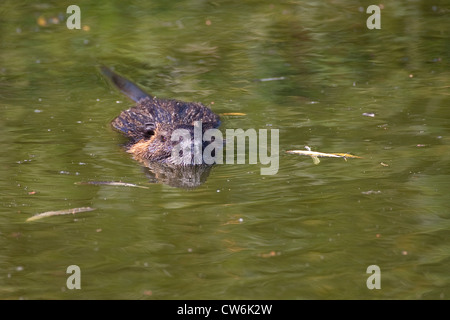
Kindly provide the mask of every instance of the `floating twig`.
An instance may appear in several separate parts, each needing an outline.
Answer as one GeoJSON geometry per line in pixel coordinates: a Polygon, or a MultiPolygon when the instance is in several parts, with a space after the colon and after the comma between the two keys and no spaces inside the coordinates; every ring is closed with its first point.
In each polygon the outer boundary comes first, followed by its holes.
{"type": "Polygon", "coordinates": [[[327,153],[311,151],[311,147],[305,146],[305,150],[290,150],[286,151],[286,153],[293,154],[297,154],[301,155],[310,156],[313,160],[314,164],[316,164],[316,165],[320,163],[319,157],[326,157],[339,158],[343,158],[346,162],[348,157],[349,158],[362,158],[360,157],[345,153],[327,153]]]}
{"type": "Polygon", "coordinates": [[[31,217],[26,220],[27,222],[36,220],[47,217],[61,215],[74,214],[82,212],[92,211],[96,209],[95,208],[87,207],[82,207],[78,208],[75,208],[63,210],[55,211],[50,211],[38,214],[31,217]]]}
{"type": "Polygon", "coordinates": [[[244,116],[247,114],[243,113],[235,112],[232,112],[228,113],[222,113],[219,115],[226,116],[244,116]]]}

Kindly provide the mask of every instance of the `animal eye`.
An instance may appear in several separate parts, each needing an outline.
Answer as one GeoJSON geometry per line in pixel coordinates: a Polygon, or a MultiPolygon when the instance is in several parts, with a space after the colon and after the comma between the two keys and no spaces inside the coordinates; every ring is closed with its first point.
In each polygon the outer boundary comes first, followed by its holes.
{"type": "Polygon", "coordinates": [[[154,123],[145,123],[144,128],[143,127],[144,131],[144,132],[147,136],[151,136],[155,134],[154,129],[155,131],[155,127],[154,123]]]}
{"type": "Polygon", "coordinates": [[[160,140],[161,142],[165,142],[166,141],[166,137],[164,136],[160,136],[160,140]]]}

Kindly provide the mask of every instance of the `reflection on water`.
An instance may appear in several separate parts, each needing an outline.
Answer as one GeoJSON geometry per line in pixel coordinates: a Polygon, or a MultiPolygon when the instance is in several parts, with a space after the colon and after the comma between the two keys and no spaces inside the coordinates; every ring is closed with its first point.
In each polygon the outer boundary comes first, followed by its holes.
{"type": "Polygon", "coordinates": [[[450,227],[447,195],[449,191],[449,96],[448,3],[417,2],[384,4],[380,30],[367,30],[365,8],[360,4],[242,2],[214,3],[193,1],[105,4],[79,1],[84,29],[68,31],[64,23],[38,24],[39,18],[51,19],[67,9],[56,1],[33,5],[19,1],[2,2],[0,53],[0,146],[1,205],[0,216],[0,297],[4,299],[79,299],[84,298],[121,299],[272,299],[446,299],[450,296],[448,231],[450,227]],[[223,116],[222,128],[279,129],[280,145],[279,172],[274,176],[262,176],[260,164],[226,165],[188,175],[189,183],[199,184],[197,188],[171,188],[168,184],[187,177],[154,167],[151,173],[122,150],[124,139],[110,128],[111,119],[131,105],[105,82],[95,67],[101,62],[110,66],[158,96],[205,103],[216,113],[238,113],[242,116],[223,116]],[[348,153],[363,157],[349,161],[324,157],[317,166],[308,158],[284,153],[288,150],[303,149],[305,145],[327,153],[348,153]],[[26,222],[33,214],[86,207],[96,210],[26,222]],[[81,290],[68,290],[66,267],[76,264],[81,268],[81,290]],[[381,267],[381,290],[369,290],[366,285],[369,265],[381,267]],[[149,187],[149,189],[107,185],[84,185],[81,181],[116,181],[149,187]],[[149,175],[164,183],[149,184],[149,175]]]}
{"type": "Polygon", "coordinates": [[[207,165],[200,165],[178,166],[170,166],[155,162],[147,162],[145,166],[151,181],[163,183],[173,187],[184,188],[196,188],[205,183],[213,166],[207,165]]]}

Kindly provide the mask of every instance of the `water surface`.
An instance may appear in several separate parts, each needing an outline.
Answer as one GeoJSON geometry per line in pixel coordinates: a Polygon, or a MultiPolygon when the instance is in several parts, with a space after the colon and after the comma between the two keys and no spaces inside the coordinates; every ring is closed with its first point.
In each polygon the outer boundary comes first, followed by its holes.
{"type": "Polygon", "coordinates": [[[450,217],[448,195],[450,191],[449,33],[448,26],[450,8],[445,1],[390,2],[382,7],[380,31],[366,28],[365,1],[348,1],[344,3],[247,1],[209,2],[186,1],[116,2],[104,4],[78,0],[83,30],[68,30],[64,21],[66,6],[57,1],[15,1],[4,1],[0,10],[1,39],[0,44],[0,189],[0,299],[448,299],[450,295],[450,217]],[[245,116],[222,116],[222,128],[279,129],[279,169],[276,175],[260,175],[261,164],[215,165],[204,184],[191,190],[176,188],[151,180],[146,170],[121,148],[126,139],[110,128],[110,121],[133,103],[111,87],[97,71],[100,64],[108,65],[157,96],[205,103],[218,113],[240,112],[245,116]],[[306,144],[316,151],[350,153],[364,158],[347,160],[324,158],[315,166],[310,158],[284,153],[292,149],[303,149],[306,144]],[[36,213],[90,206],[94,211],[24,222],[36,213]],[[369,290],[366,285],[368,266],[377,264],[381,271],[381,289],[369,290]],[[77,264],[81,271],[81,290],[68,290],[66,269],[77,264]],[[83,181],[119,181],[145,186],[149,189],[118,186],[76,184],[83,181]]]}

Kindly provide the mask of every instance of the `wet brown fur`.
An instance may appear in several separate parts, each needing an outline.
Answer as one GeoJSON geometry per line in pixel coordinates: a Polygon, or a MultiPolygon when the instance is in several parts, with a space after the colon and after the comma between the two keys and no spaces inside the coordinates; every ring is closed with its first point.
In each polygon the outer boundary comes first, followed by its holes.
{"type": "MultiPolygon", "coordinates": [[[[212,128],[217,128],[220,124],[220,119],[218,115],[213,112],[207,107],[200,103],[174,100],[159,99],[155,97],[148,96],[138,101],[136,106],[121,112],[119,116],[112,121],[112,126],[130,138],[130,142],[127,146],[127,151],[132,154],[136,160],[147,161],[170,162],[171,153],[173,148],[178,142],[171,141],[171,136],[174,130],[179,129],[187,129],[193,136],[194,122],[198,121],[202,121],[202,131],[212,128]]],[[[185,165],[193,163],[182,163],[185,165]]]]}

